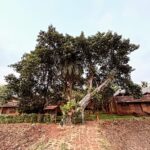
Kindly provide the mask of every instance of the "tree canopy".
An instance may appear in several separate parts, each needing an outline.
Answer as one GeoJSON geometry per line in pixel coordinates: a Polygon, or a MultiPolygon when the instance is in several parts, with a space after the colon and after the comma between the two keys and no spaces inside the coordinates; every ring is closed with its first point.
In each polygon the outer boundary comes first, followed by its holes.
{"type": "Polygon", "coordinates": [[[64,100],[68,101],[74,98],[73,91],[84,91],[90,92],[91,89],[96,87],[103,82],[103,80],[107,77],[111,70],[115,69],[116,71],[114,83],[121,87],[127,89],[131,94],[138,95],[140,88],[132,82],[130,76],[133,69],[129,64],[129,54],[134,51],[138,49],[139,46],[131,43],[129,39],[123,39],[122,36],[112,32],[98,32],[94,35],[86,37],[83,32],[78,36],[74,37],[68,34],[64,35],[58,32],[53,26],[49,26],[47,31],[40,31],[37,39],[37,43],[34,50],[29,53],[24,54],[20,61],[12,65],[11,66],[20,74],[18,78],[11,74],[5,77],[8,83],[8,87],[12,89],[20,98],[22,98],[20,106],[22,112],[38,112],[43,110],[45,103],[56,101],[64,100]],[[85,86],[86,90],[82,87],[85,86]]]}
{"type": "Polygon", "coordinates": [[[4,103],[10,99],[12,97],[13,91],[10,89],[5,85],[0,85],[0,103],[4,103]]]}

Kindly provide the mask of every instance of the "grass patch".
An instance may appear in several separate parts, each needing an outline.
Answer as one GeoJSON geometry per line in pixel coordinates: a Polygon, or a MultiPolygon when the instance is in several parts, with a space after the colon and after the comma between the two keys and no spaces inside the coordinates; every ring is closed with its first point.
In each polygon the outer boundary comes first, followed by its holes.
{"type": "Polygon", "coordinates": [[[86,114],[85,112],[85,120],[88,121],[92,121],[96,120],[96,115],[94,114],[86,114]]]}
{"type": "Polygon", "coordinates": [[[99,113],[99,118],[103,120],[110,120],[123,119],[131,119],[136,117],[132,115],[121,115],[113,114],[99,113]]]}
{"type": "Polygon", "coordinates": [[[44,114],[24,114],[20,115],[13,116],[7,115],[0,115],[0,123],[50,123],[52,122],[51,119],[50,115],[44,114]]]}
{"type": "MultiPolygon", "coordinates": [[[[100,120],[110,120],[125,119],[129,119],[138,118],[132,115],[122,115],[112,114],[108,114],[101,112],[99,112],[98,115],[100,120]]],[[[89,114],[85,113],[85,120],[87,121],[91,121],[96,120],[97,117],[96,114],[89,114]]]]}
{"type": "MultiPolygon", "coordinates": [[[[0,123],[51,123],[52,121],[50,115],[46,114],[24,114],[16,116],[0,115],[0,123]]],[[[111,120],[126,119],[143,118],[145,117],[138,117],[131,115],[122,115],[112,114],[108,114],[100,112],[98,114],[100,120],[111,120]]],[[[86,111],[85,113],[85,121],[92,121],[96,120],[97,117],[96,114],[88,114],[86,111]]],[[[57,116],[56,119],[56,123],[60,123],[62,116],[57,116]]],[[[75,123],[75,124],[77,123],[81,123],[81,118],[76,118],[75,123]]]]}

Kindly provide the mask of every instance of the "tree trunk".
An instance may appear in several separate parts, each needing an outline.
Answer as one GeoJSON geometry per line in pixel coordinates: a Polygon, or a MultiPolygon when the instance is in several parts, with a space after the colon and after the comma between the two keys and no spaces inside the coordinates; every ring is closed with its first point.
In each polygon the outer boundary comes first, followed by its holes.
{"type": "Polygon", "coordinates": [[[68,97],[70,101],[72,98],[72,85],[73,85],[72,81],[70,81],[68,87],[68,97]]]}
{"type": "Polygon", "coordinates": [[[93,87],[93,76],[91,76],[88,81],[89,86],[88,91],[88,93],[90,93],[93,87]]]}
{"type": "Polygon", "coordinates": [[[84,98],[81,98],[83,99],[79,102],[79,106],[83,109],[85,109],[89,103],[92,96],[93,96],[98,92],[99,92],[108,85],[111,81],[111,79],[109,78],[107,79],[100,85],[94,90],[91,92],[90,91],[87,95],[86,94],[84,98]]]}
{"type": "Polygon", "coordinates": [[[72,86],[73,84],[71,80],[68,80],[65,85],[64,92],[66,96],[66,98],[68,101],[71,100],[72,96],[72,86]]]}
{"type": "MultiPolygon", "coordinates": [[[[86,96],[82,98],[80,102],[79,100],[78,106],[74,112],[74,113],[79,111],[81,112],[82,122],[83,124],[84,122],[84,111],[87,106],[89,103],[92,97],[93,96],[98,92],[102,91],[107,85],[108,87],[108,85],[113,79],[115,74],[113,73],[116,73],[112,71],[111,73],[105,81],[100,85],[92,91],[92,90],[91,86],[92,88],[92,83],[93,79],[92,78],[90,84],[91,82],[91,84],[89,88],[90,90],[87,91],[89,92],[85,95],[86,96]]],[[[69,121],[71,117],[72,116],[68,116],[69,121]]],[[[71,89],[72,91],[72,87],[71,85],[71,89]]]]}
{"type": "Polygon", "coordinates": [[[116,73],[112,71],[111,75],[112,73],[112,75],[107,78],[104,82],[92,91],[91,91],[86,95],[82,99],[78,104],[79,104],[79,108],[76,109],[79,109],[80,108],[82,119],[82,123],[84,123],[84,111],[87,106],[89,103],[92,97],[93,96],[98,92],[102,91],[105,87],[107,87],[109,83],[113,80],[115,74],[113,73],[116,73]]]}

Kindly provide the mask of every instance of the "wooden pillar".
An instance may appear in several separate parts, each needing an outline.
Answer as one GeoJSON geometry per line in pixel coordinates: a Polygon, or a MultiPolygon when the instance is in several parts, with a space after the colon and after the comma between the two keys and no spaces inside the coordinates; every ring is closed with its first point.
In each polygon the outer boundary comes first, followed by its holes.
{"type": "Polygon", "coordinates": [[[2,114],[3,108],[2,106],[0,109],[0,114],[2,114]]]}

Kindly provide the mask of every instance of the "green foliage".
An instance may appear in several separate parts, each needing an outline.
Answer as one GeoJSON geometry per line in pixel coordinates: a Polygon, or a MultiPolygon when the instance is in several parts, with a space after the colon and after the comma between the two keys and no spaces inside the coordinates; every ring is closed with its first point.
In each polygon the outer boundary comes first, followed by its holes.
{"type": "Polygon", "coordinates": [[[94,114],[86,114],[85,112],[85,120],[88,121],[92,121],[96,120],[96,115],[94,114]]]}
{"type": "Polygon", "coordinates": [[[19,92],[19,87],[20,89],[19,85],[20,83],[18,82],[20,82],[18,78],[14,75],[12,74],[10,74],[5,77],[6,82],[10,83],[6,86],[14,92],[12,93],[19,96],[20,95],[19,92]]]}
{"type": "Polygon", "coordinates": [[[11,89],[9,89],[7,85],[1,85],[0,88],[0,103],[5,103],[7,99],[8,100],[11,98],[12,94],[13,93],[11,89]]]}
{"type": "Polygon", "coordinates": [[[144,81],[141,82],[141,87],[143,88],[148,87],[148,82],[144,81]]]}
{"type": "Polygon", "coordinates": [[[43,113],[44,103],[45,105],[45,99],[42,98],[38,96],[34,96],[34,98],[27,98],[27,97],[23,99],[20,99],[19,110],[20,113],[43,113]]]}
{"type": "MultiPolygon", "coordinates": [[[[104,33],[99,32],[93,36],[85,37],[83,31],[79,36],[75,37],[68,35],[64,35],[59,33],[53,26],[49,26],[47,32],[43,31],[40,32],[37,39],[37,44],[34,50],[27,54],[24,54],[22,58],[18,63],[11,65],[16,71],[19,75],[18,78],[11,74],[6,77],[6,81],[8,82],[8,87],[16,94],[22,99],[20,103],[20,111],[28,113],[42,113],[43,108],[46,102],[50,101],[49,100],[57,102],[59,100],[69,100],[73,98],[73,90],[77,90],[76,86],[81,88],[78,88],[83,91],[83,86],[86,85],[87,87],[87,82],[92,76],[93,80],[93,88],[102,83],[112,69],[116,70],[115,80],[115,84],[121,87],[127,87],[131,80],[130,75],[133,70],[129,63],[129,54],[138,48],[140,46],[130,43],[130,39],[123,39],[122,36],[115,33],[110,32],[104,33]],[[85,76],[83,79],[83,75],[85,76]]],[[[136,94],[134,90],[130,90],[131,88],[127,89],[135,94],[136,94]]],[[[136,92],[140,89],[136,88],[136,92]]]]}
{"type": "MultiPolygon", "coordinates": [[[[23,115],[14,116],[0,115],[0,123],[50,123],[52,122],[49,114],[21,114],[23,115]]],[[[100,120],[108,120],[125,119],[130,119],[135,118],[135,116],[129,115],[124,115],[108,114],[100,112],[99,115],[100,120]]],[[[76,113],[75,112],[72,118],[72,123],[76,124],[81,123],[82,123],[82,121],[81,116],[79,112],[76,113]]],[[[85,120],[87,121],[91,121],[96,120],[96,114],[88,114],[86,111],[85,113],[85,120]]],[[[58,122],[60,122],[61,116],[57,116],[57,118],[56,118],[58,122]]]]}
{"type": "MultiPolygon", "coordinates": [[[[132,119],[136,117],[132,115],[124,115],[110,114],[105,113],[101,112],[99,112],[98,115],[100,120],[110,120],[125,119],[132,119]]],[[[96,120],[96,114],[89,114],[85,112],[85,120],[87,121],[91,121],[96,120]]]]}
{"type": "Polygon", "coordinates": [[[79,110],[78,112],[74,112],[72,116],[72,122],[73,124],[77,124],[82,123],[82,121],[81,112],[79,110]]]}
{"type": "Polygon", "coordinates": [[[49,114],[36,114],[32,113],[34,114],[25,114],[14,116],[0,115],[0,123],[51,123],[51,118],[49,114]]]}
{"type": "Polygon", "coordinates": [[[44,117],[43,122],[46,123],[50,123],[51,122],[51,118],[49,114],[45,114],[44,117]]]}
{"type": "Polygon", "coordinates": [[[132,82],[129,82],[127,86],[127,93],[129,93],[129,95],[133,95],[134,98],[141,98],[142,96],[141,87],[139,85],[132,82]]]}
{"type": "Polygon", "coordinates": [[[38,117],[38,122],[40,123],[44,122],[44,115],[43,114],[39,114],[38,117]]]}
{"type": "Polygon", "coordinates": [[[105,108],[108,102],[113,95],[114,93],[114,89],[110,86],[108,87],[107,87],[102,91],[100,93],[96,93],[93,97],[93,99],[92,99],[94,104],[94,108],[97,112],[97,110],[101,110],[105,111],[105,108]]]}
{"type": "Polygon", "coordinates": [[[73,90],[73,94],[72,94],[74,98],[76,101],[77,102],[78,102],[85,96],[86,92],[87,91],[84,91],[80,89],[81,90],[73,90]]]}
{"type": "Polygon", "coordinates": [[[63,114],[66,115],[67,115],[67,113],[71,111],[73,109],[75,109],[76,105],[77,105],[75,100],[71,100],[67,102],[67,103],[60,107],[63,114]]]}
{"type": "Polygon", "coordinates": [[[131,119],[136,117],[132,115],[121,115],[113,114],[99,113],[99,118],[103,120],[111,120],[124,119],[131,119]]]}

